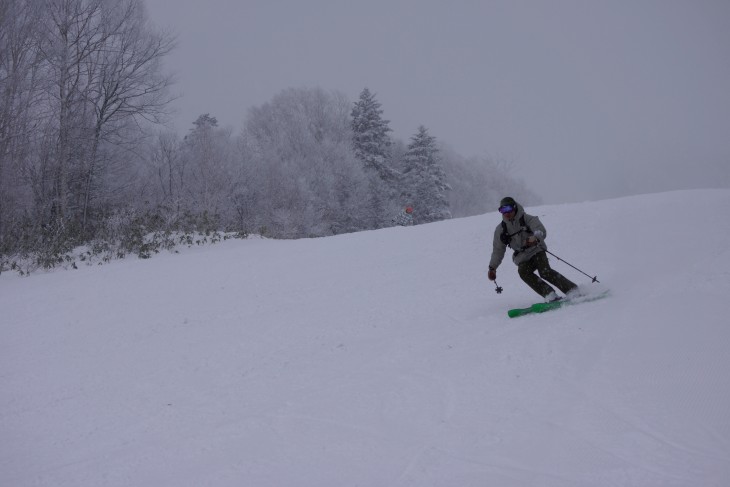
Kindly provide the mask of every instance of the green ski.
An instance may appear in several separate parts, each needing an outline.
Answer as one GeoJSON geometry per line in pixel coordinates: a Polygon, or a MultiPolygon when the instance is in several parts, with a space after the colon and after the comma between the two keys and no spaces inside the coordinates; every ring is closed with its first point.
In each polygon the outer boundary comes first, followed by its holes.
{"type": "Polygon", "coordinates": [[[542,303],[536,303],[526,308],[518,308],[509,310],[507,315],[511,318],[514,318],[530,314],[542,313],[566,306],[592,301],[606,297],[610,293],[607,291],[595,295],[581,296],[571,299],[564,299],[557,301],[542,303]]]}

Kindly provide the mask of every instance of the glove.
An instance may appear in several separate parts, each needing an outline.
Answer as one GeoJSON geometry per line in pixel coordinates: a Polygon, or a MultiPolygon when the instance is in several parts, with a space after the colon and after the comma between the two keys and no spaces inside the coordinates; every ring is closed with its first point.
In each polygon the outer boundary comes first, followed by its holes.
{"type": "Polygon", "coordinates": [[[539,243],[538,239],[534,236],[529,236],[526,242],[526,247],[532,247],[538,244],[539,243]]]}
{"type": "Polygon", "coordinates": [[[488,279],[492,281],[496,280],[496,270],[491,267],[489,267],[488,274],[488,279]]]}

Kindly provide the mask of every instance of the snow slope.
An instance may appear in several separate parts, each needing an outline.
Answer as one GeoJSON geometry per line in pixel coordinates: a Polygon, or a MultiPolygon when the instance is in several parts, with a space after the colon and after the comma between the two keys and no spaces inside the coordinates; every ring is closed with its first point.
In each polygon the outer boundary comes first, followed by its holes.
{"type": "Polygon", "coordinates": [[[425,225],[298,241],[246,240],[102,266],[19,277],[5,272],[0,278],[0,486],[318,486],[730,486],[730,321],[726,315],[730,288],[730,189],[663,193],[588,203],[527,208],[546,223],[550,250],[600,279],[599,285],[553,259],[554,268],[589,289],[610,288],[612,297],[540,315],[508,320],[505,310],[534,303],[537,297],[518,278],[514,264],[505,260],[497,275],[505,293],[497,295],[485,274],[498,213],[425,225]]]}

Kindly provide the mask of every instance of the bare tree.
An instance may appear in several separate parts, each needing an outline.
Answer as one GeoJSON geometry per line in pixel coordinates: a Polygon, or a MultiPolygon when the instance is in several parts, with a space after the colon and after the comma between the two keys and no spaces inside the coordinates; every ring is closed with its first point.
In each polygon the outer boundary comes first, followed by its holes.
{"type": "Polygon", "coordinates": [[[158,135],[151,150],[151,177],[158,183],[149,191],[151,200],[157,205],[167,208],[176,215],[180,213],[185,181],[185,166],[179,137],[173,133],[163,133],[158,135]]]}
{"type": "Polygon", "coordinates": [[[94,186],[94,182],[105,168],[99,151],[101,143],[118,144],[129,143],[131,135],[143,120],[158,121],[170,99],[166,93],[172,78],[160,74],[160,60],[173,49],[174,39],[167,34],[155,32],[147,23],[142,0],[45,0],[44,34],[39,48],[47,67],[47,75],[55,88],[48,98],[49,115],[55,120],[55,151],[49,176],[52,180],[51,215],[61,220],[72,219],[85,230],[92,198],[104,188],[94,186]]]}
{"type": "Polygon", "coordinates": [[[168,89],[172,81],[171,77],[161,74],[160,61],[174,48],[174,39],[168,34],[157,32],[149,27],[141,0],[127,0],[120,2],[106,2],[115,6],[107,10],[102,10],[102,26],[112,34],[107,36],[101,49],[93,53],[92,60],[89,64],[90,78],[88,101],[93,107],[94,123],[90,150],[84,173],[82,226],[86,226],[90,202],[93,195],[93,182],[104,161],[99,156],[99,145],[104,142],[117,145],[130,143],[129,123],[139,128],[144,120],[156,123],[163,121],[170,98],[168,89]]]}
{"type": "Polygon", "coordinates": [[[8,227],[12,219],[17,219],[19,211],[17,207],[28,204],[29,193],[24,191],[22,173],[23,164],[30,157],[33,138],[37,124],[34,119],[38,106],[39,94],[41,89],[39,74],[40,64],[37,46],[38,28],[41,2],[37,0],[3,0],[0,4],[0,247],[7,237],[8,227]]]}

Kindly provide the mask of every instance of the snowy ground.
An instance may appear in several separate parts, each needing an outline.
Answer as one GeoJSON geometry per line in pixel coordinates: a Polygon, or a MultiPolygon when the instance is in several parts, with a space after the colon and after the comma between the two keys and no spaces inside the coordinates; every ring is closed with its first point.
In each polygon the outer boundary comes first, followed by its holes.
{"type": "Polygon", "coordinates": [[[519,280],[513,263],[504,261],[497,280],[506,290],[499,296],[485,275],[497,213],[427,225],[300,241],[245,240],[108,265],[20,277],[4,272],[0,280],[0,486],[45,486],[279,486],[562,486],[730,486],[730,243],[730,189],[674,192],[587,203],[527,208],[546,223],[550,250],[601,279],[598,285],[553,259],[554,267],[589,289],[610,288],[612,297],[540,315],[508,320],[506,310],[535,302],[537,297],[519,280]]]}

